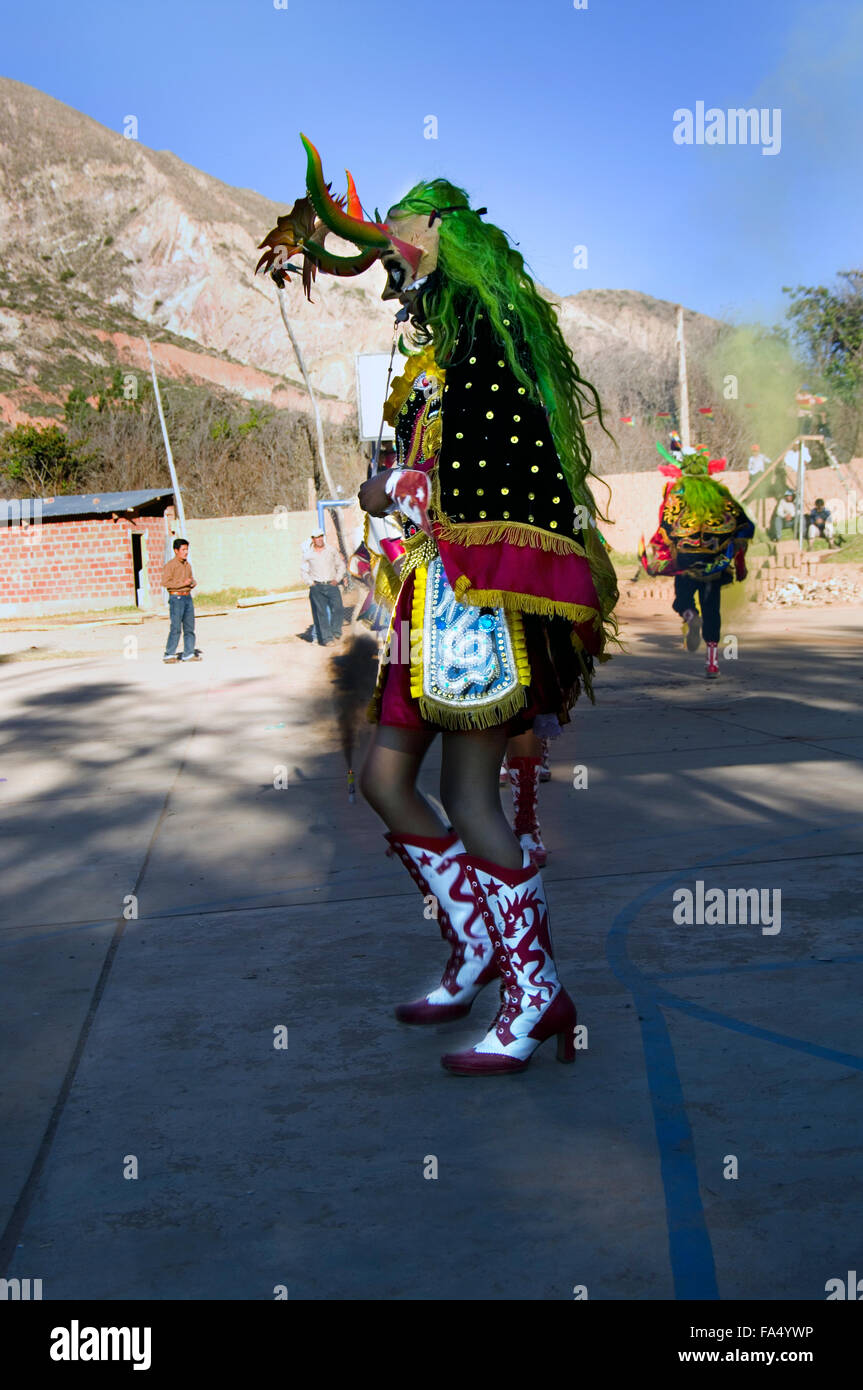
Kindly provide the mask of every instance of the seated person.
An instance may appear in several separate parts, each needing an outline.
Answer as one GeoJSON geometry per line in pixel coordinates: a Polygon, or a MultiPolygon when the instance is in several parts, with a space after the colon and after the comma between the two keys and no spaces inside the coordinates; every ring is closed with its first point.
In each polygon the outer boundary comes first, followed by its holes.
{"type": "Polygon", "coordinates": [[[794,530],[797,515],[796,502],[796,492],[792,489],[787,489],[775,508],[768,527],[770,539],[777,542],[782,539],[783,530],[790,528],[794,530]]]}
{"type": "Polygon", "coordinates": [[[825,505],[824,498],[817,498],[813,510],[806,514],[805,519],[807,527],[807,537],[809,541],[821,538],[826,539],[832,548],[834,541],[834,528],[830,511],[825,505]]]}

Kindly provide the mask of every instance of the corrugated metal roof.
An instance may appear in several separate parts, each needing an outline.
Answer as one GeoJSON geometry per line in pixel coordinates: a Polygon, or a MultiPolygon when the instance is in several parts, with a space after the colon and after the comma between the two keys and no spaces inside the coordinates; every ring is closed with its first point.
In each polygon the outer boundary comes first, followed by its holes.
{"type": "Polygon", "coordinates": [[[136,491],[114,492],[76,496],[67,495],[40,499],[23,499],[5,502],[5,509],[20,507],[20,515],[33,518],[41,515],[42,522],[62,518],[117,514],[125,515],[139,512],[154,502],[164,500],[166,504],[174,499],[173,489],[146,489],[136,491]],[[41,511],[36,504],[41,504],[41,511]]]}

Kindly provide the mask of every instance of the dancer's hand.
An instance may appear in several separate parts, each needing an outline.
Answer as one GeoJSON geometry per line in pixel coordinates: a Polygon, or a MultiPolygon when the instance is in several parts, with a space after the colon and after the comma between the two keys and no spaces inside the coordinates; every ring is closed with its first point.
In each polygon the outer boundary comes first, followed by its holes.
{"type": "Polygon", "coordinates": [[[387,471],[385,470],[365,481],[360,487],[358,494],[359,503],[362,510],[373,516],[383,516],[387,514],[393,504],[386,492],[387,471]]]}
{"type": "Polygon", "coordinates": [[[427,474],[421,470],[402,470],[396,478],[394,487],[389,489],[398,504],[400,510],[411,522],[420,527],[428,534],[432,535],[432,528],[428,515],[428,508],[430,500],[430,483],[427,474]]]}

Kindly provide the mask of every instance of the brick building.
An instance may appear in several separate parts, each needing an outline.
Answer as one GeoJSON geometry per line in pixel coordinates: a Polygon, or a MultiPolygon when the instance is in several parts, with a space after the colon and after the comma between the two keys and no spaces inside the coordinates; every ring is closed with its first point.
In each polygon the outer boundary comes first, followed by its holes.
{"type": "Polygon", "coordinates": [[[161,603],[160,568],[171,553],[172,534],[169,528],[174,520],[173,491],[149,490],[47,499],[0,500],[0,617],[41,615],[124,606],[154,607],[161,603]]]}

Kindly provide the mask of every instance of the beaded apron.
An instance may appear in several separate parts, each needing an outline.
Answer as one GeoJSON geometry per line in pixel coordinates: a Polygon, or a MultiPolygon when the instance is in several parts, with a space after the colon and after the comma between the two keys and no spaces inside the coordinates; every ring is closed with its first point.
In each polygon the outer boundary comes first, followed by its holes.
{"type": "Polygon", "coordinates": [[[423,717],[446,727],[465,728],[487,727],[499,723],[524,706],[530,675],[521,614],[496,608],[462,605],[456,599],[439,555],[415,567],[411,627],[411,695],[418,700],[423,717]]]}

